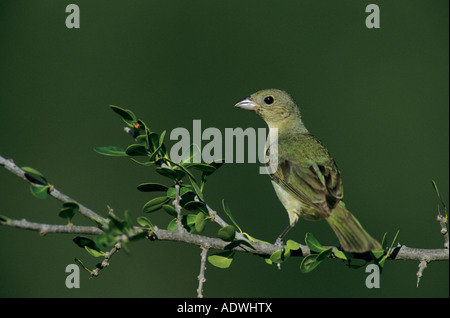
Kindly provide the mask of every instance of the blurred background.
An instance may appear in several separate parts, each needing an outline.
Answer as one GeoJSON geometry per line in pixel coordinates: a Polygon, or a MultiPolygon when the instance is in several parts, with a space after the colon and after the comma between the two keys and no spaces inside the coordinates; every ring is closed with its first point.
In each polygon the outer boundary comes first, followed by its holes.
{"type": "MultiPolygon", "coordinates": [[[[298,102],[308,129],[325,143],[342,171],[347,206],[371,234],[380,240],[386,231],[389,243],[399,229],[399,243],[418,248],[443,248],[443,240],[436,217],[438,202],[430,181],[436,180],[444,200],[448,203],[449,177],[449,1],[376,1],[380,8],[381,29],[367,29],[365,7],[374,1],[224,1],[75,1],[81,11],[80,29],[68,29],[65,25],[67,1],[44,1],[2,0],[0,6],[0,156],[14,159],[19,166],[30,166],[39,170],[61,191],[105,216],[109,204],[119,216],[127,209],[134,218],[143,215],[142,205],[156,195],[136,191],[136,185],[145,182],[168,182],[151,168],[138,166],[126,158],[105,157],[94,153],[93,147],[113,145],[125,147],[133,141],[123,132],[121,119],[108,108],[112,104],[131,109],[156,132],[184,127],[191,131],[193,119],[201,119],[203,128],[266,127],[256,114],[232,108],[235,102],[262,88],[281,88],[291,93],[298,102]]],[[[0,227],[0,297],[195,297],[200,260],[200,248],[182,243],[140,241],[130,245],[131,255],[121,252],[112,258],[110,266],[95,279],[81,271],[81,289],[67,289],[65,268],[76,256],[92,269],[98,261],[72,242],[73,235],[40,235],[36,232],[0,227]]],[[[433,262],[425,271],[419,288],[415,288],[418,262],[388,261],[382,274],[380,289],[366,289],[364,268],[352,270],[339,261],[326,261],[308,275],[299,271],[300,258],[292,258],[279,270],[255,256],[239,254],[227,271],[207,265],[204,295],[208,297],[449,297],[449,262],[433,262]]],[[[258,174],[260,163],[238,164],[226,164],[210,178],[204,192],[207,202],[227,219],[221,209],[221,199],[226,199],[236,220],[246,233],[272,242],[288,223],[288,216],[275,194],[268,176],[258,174]]],[[[5,170],[0,168],[0,214],[13,218],[55,224],[65,223],[57,216],[62,204],[52,198],[38,200],[30,194],[29,185],[5,170]]],[[[301,221],[286,237],[304,243],[305,232],[312,232],[320,242],[331,245],[339,242],[326,222],[301,221]]],[[[162,211],[147,215],[158,227],[165,227],[171,218],[162,211]]],[[[218,226],[210,224],[204,234],[215,235],[218,226]]],[[[74,224],[91,224],[81,216],[75,216],[74,224]]]]}

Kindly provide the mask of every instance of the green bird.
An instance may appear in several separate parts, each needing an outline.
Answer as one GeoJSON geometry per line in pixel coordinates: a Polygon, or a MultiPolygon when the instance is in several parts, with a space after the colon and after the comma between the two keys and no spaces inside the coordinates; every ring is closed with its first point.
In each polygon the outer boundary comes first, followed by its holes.
{"type": "MultiPolygon", "coordinates": [[[[254,111],[263,118],[271,132],[275,127],[278,132],[277,168],[269,172],[276,194],[288,213],[290,222],[288,228],[277,238],[277,244],[281,244],[284,236],[297,223],[299,216],[307,220],[316,220],[325,219],[334,231],[337,236],[344,251],[361,253],[381,248],[380,244],[367,233],[358,221],[346,208],[342,200],[343,196],[343,184],[337,165],[322,142],[310,133],[303,123],[299,109],[294,100],[287,92],[276,89],[269,89],[259,91],[237,103],[234,107],[254,111]]],[[[267,154],[275,149],[268,138],[267,147],[267,154]]]]}

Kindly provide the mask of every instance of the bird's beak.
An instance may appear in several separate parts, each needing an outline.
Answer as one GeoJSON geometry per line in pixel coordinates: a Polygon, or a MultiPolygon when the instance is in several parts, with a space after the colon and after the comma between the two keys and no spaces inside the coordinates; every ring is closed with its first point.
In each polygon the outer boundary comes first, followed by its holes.
{"type": "Polygon", "coordinates": [[[246,98],[234,105],[234,107],[235,107],[247,110],[255,111],[260,108],[260,105],[257,104],[248,97],[246,98]]]}

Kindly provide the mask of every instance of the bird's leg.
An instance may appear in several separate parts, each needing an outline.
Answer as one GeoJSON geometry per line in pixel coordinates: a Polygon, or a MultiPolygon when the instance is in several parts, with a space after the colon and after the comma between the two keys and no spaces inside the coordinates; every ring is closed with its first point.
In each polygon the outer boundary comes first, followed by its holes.
{"type": "Polygon", "coordinates": [[[294,227],[295,223],[293,224],[289,224],[286,228],[278,237],[275,242],[275,245],[281,249],[283,244],[283,239],[286,234],[294,227]]]}

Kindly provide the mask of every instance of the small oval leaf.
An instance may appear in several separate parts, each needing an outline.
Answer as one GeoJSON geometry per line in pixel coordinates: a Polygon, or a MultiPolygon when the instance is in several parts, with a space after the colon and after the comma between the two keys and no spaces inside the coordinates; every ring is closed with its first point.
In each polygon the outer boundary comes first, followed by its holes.
{"type": "Polygon", "coordinates": [[[311,233],[307,232],[309,233],[306,234],[305,241],[310,250],[314,252],[319,253],[325,250],[326,250],[311,233]]]}
{"type": "Polygon", "coordinates": [[[146,150],[145,146],[138,144],[133,144],[129,146],[128,146],[125,152],[129,156],[147,156],[148,154],[147,150],[146,150]]]}
{"type": "Polygon", "coordinates": [[[235,239],[235,234],[236,230],[234,226],[230,225],[228,225],[224,227],[220,229],[219,228],[218,235],[222,240],[227,241],[233,241],[234,237],[235,239]]]}
{"type": "Polygon", "coordinates": [[[177,211],[172,205],[165,204],[163,205],[162,206],[163,210],[170,215],[175,218],[176,218],[178,214],[177,211]]]}
{"type": "Polygon", "coordinates": [[[157,183],[144,183],[139,185],[138,185],[137,189],[140,191],[144,192],[163,191],[167,191],[168,189],[168,187],[164,185],[157,183]]]}
{"type": "Polygon", "coordinates": [[[203,212],[199,212],[196,217],[195,224],[195,230],[199,233],[201,233],[204,229],[206,225],[206,218],[204,213],[203,212]]]}
{"type": "Polygon", "coordinates": [[[158,210],[166,203],[171,199],[166,196],[161,196],[163,197],[157,197],[149,201],[144,205],[143,210],[146,214],[147,213],[153,212],[158,210]]]}
{"type": "Polygon", "coordinates": [[[235,252],[231,251],[223,251],[225,252],[220,252],[212,255],[208,257],[208,261],[213,265],[219,268],[223,268],[224,269],[229,267],[230,266],[234,256],[235,252]]]}
{"type": "Polygon", "coordinates": [[[95,147],[94,150],[95,151],[100,154],[108,156],[127,156],[125,149],[119,147],[113,146],[107,146],[103,147],[95,147]]]}
{"type": "Polygon", "coordinates": [[[153,225],[149,219],[143,216],[141,216],[137,218],[137,223],[143,227],[146,227],[153,228],[153,225]]]}

